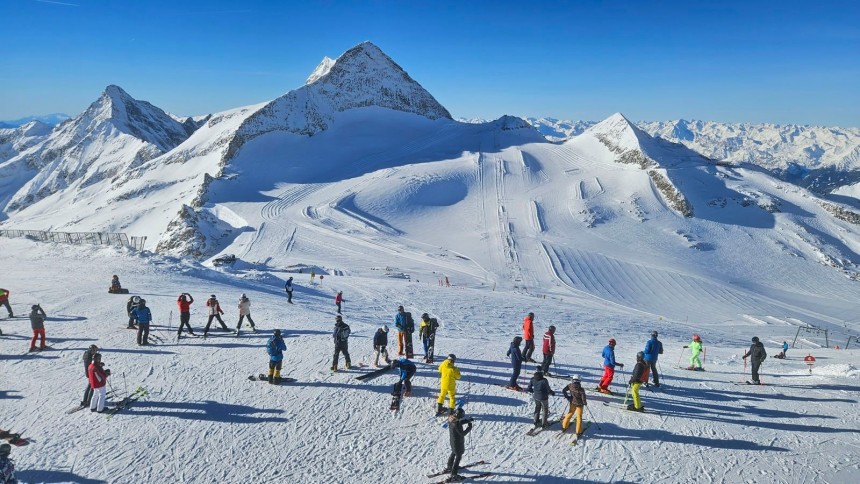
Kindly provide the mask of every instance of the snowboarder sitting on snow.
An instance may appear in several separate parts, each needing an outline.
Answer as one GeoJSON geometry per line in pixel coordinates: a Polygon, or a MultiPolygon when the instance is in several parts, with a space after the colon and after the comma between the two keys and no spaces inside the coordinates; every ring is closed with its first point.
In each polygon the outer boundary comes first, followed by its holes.
{"type": "Polygon", "coordinates": [[[346,369],[351,369],[351,363],[348,351],[348,339],[351,332],[350,328],[342,319],[342,315],[337,315],[333,334],[334,344],[335,346],[332,366],[330,371],[337,371],[338,362],[340,353],[344,355],[346,369]]]}
{"type": "Polygon", "coordinates": [[[95,353],[92,362],[89,366],[88,373],[90,384],[93,390],[93,396],[91,400],[90,407],[91,412],[103,413],[106,401],[106,387],[107,379],[110,374],[110,370],[104,369],[104,365],[101,360],[101,353],[95,353]]]}
{"type": "Polygon", "coordinates": [[[7,289],[0,288],[0,305],[4,306],[8,313],[8,317],[10,318],[14,317],[9,301],[9,297],[10,293],[7,289]]]}
{"type": "Polygon", "coordinates": [[[3,442],[5,443],[0,444],[0,484],[17,484],[18,482],[15,476],[15,466],[13,461],[10,457],[11,451],[11,444],[3,442]]]}
{"type": "Polygon", "coordinates": [[[286,345],[281,335],[280,329],[275,329],[272,337],[267,341],[266,348],[268,354],[270,358],[268,374],[268,382],[271,384],[279,384],[281,379],[280,372],[282,368],[283,353],[286,349],[286,345]]]}
{"type": "Polygon", "coordinates": [[[399,381],[394,385],[394,389],[391,395],[400,395],[403,386],[405,385],[405,391],[403,394],[404,398],[410,396],[412,391],[412,385],[411,380],[417,369],[416,365],[405,357],[401,357],[400,359],[391,363],[392,368],[399,368],[400,372],[399,381]]]}
{"type": "Polygon", "coordinates": [[[651,374],[653,379],[653,383],[655,387],[659,387],[659,375],[657,371],[657,363],[659,355],[663,353],[663,345],[657,338],[658,334],[656,330],[651,332],[651,337],[648,342],[647,341],[643,351],[645,362],[649,365],[651,374]]]}
{"type": "Polygon", "coordinates": [[[551,325],[543,336],[543,355],[542,370],[544,374],[549,374],[549,370],[556,348],[555,338],[554,334],[556,330],[555,326],[551,325]]]}
{"type": "MultiPolygon", "coordinates": [[[[342,305],[344,301],[342,294],[342,291],[338,291],[335,298],[335,304],[337,307],[337,313],[340,314],[342,313],[341,308],[342,310],[342,305]]],[[[322,275],[321,277],[320,275],[321,279],[322,281],[322,275]]]]}
{"type": "Polygon", "coordinates": [[[563,395],[570,403],[569,411],[565,415],[562,422],[562,427],[563,431],[567,431],[571,419],[574,415],[576,418],[576,433],[578,437],[583,434],[582,424],[582,419],[583,407],[587,405],[585,392],[581,385],[581,381],[578,375],[571,376],[571,383],[563,388],[563,395]]]}
{"type": "Polygon", "coordinates": [[[384,325],[378,329],[374,335],[373,341],[374,349],[374,366],[379,367],[379,359],[380,353],[384,358],[386,365],[391,363],[387,350],[387,343],[388,325],[384,325]]]}
{"type": "Polygon", "coordinates": [[[461,407],[454,410],[452,410],[448,418],[449,440],[451,448],[451,453],[448,460],[447,465],[443,472],[450,472],[449,482],[464,480],[466,478],[458,474],[460,462],[465,450],[465,437],[472,429],[473,418],[466,418],[464,409],[461,407]]]}
{"type": "Polygon", "coordinates": [[[150,309],[146,305],[146,301],[141,298],[138,303],[138,306],[132,310],[132,314],[138,322],[137,341],[137,345],[148,345],[149,327],[152,317],[150,309]]]}
{"type": "Polygon", "coordinates": [[[608,394],[612,394],[609,387],[614,378],[614,370],[616,365],[623,369],[624,365],[621,363],[617,363],[615,359],[614,349],[616,345],[616,341],[614,338],[610,338],[607,346],[603,348],[602,356],[604,360],[603,364],[604,368],[604,373],[602,378],[597,387],[597,391],[608,394]]]}
{"type": "Polygon", "coordinates": [[[419,325],[419,336],[422,340],[425,355],[424,360],[427,363],[433,363],[433,351],[435,343],[435,334],[439,326],[439,324],[436,318],[430,318],[429,313],[423,313],[421,317],[421,322],[419,325]]]}
{"type": "Polygon", "coordinates": [[[218,301],[214,293],[206,302],[209,316],[204,332],[203,337],[206,338],[213,319],[217,319],[224,331],[229,331],[228,327],[224,323],[220,315],[225,313],[221,309],[218,301]]]}
{"type": "Polygon", "coordinates": [[[93,395],[93,389],[89,382],[89,367],[93,360],[96,353],[97,355],[99,348],[93,343],[85,352],[83,356],[84,372],[85,376],[88,380],[82,401],[80,406],[85,407],[89,406],[93,395]]]}
{"type": "Polygon", "coordinates": [[[193,337],[194,333],[190,325],[190,307],[194,300],[190,294],[186,293],[182,293],[177,300],[178,310],[179,308],[180,323],[177,334],[177,340],[181,335],[184,326],[187,330],[193,337]]]}
{"type": "Polygon", "coordinates": [[[549,424],[548,416],[549,412],[548,400],[550,395],[556,394],[550,387],[548,380],[545,379],[541,370],[536,370],[533,377],[530,381],[527,391],[533,394],[533,399],[535,403],[534,418],[534,427],[543,426],[545,429],[549,424]]]}
{"type": "Polygon", "coordinates": [[[703,371],[701,360],[699,356],[702,350],[702,342],[700,337],[698,334],[694,334],[690,343],[686,346],[684,346],[685,349],[689,347],[691,349],[690,366],[686,369],[691,370],[703,371]]]}
{"type": "Polygon", "coordinates": [[[251,326],[253,332],[257,332],[256,331],[255,325],[251,317],[250,308],[251,304],[249,299],[247,298],[246,294],[243,293],[239,300],[238,304],[239,314],[240,314],[239,319],[238,325],[236,331],[236,337],[238,337],[242,325],[245,318],[247,318],[251,326]]]}
{"type": "Polygon", "coordinates": [[[509,381],[508,389],[519,391],[523,390],[518,384],[518,380],[521,370],[523,356],[520,350],[520,344],[522,341],[522,337],[517,336],[513,340],[506,355],[511,358],[512,370],[512,375],[509,381]]]}
{"type": "Polygon", "coordinates": [[[760,385],[760,381],[758,372],[761,364],[765,359],[767,355],[764,347],[758,337],[752,337],[752,344],[748,352],[743,356],[743,360],[750,356],[751,364],[752,384],[760,385]]]}
{"type": "Polygon", "coordinates": [[[46,340],[44,323],[46,315],[43,309],[38,304],[33,306],[29,316],[33,333],[33,337],[32,337],[29,351],[37,351],[36,342],[40,337],[41,343],[37,350],[42,350],[46,348],[46,340]]]}
{"type": "Polygon", "coordinates": [[[450,409],[454,409],[456,405],[456,381],[460,379],[461,375],[459,369],[455,366],[456,356],[453,354],[449,354],[446,360],[441,363],[438,368],[440,375],[440,392],[437,401],[436,416],[443,416],[445,412],[443,405],[446,395],[448,396],[450,409]]]}
{"type": "Polygon", "coordinates": [[[288,298],[288,303],[292,304],[293,284],[293,277],[289,277],[285,284],[285,290],[287,294],[288,298]]]}
{"type": "Polygon", "coordinates": [[[135,324],[137,321],[135,317],[132,312],[138,305],[141,298],[135,295],[136,296],[131,296],[127,302],[126,308],[129,319],[127,329],[137,329],[137,326],[135,324]]]}
{"type": "Polygon", "coordinates": [[[649,373],[649,366],[644,359],[644,353],[640,351],[636,356],[636,364],[633,370],[629,383],[632,389],[631,391],[633,399],[633,403],[627,406],[627,409],[635,411],[642,412],[645,410],[641,403],[639,392],[640,386],[648,381],[649,373]]]}
{"type": "Polygon", "coordinates": [[[112,277],[111,284],[109,291],[109,293],[124,293],[117,275],[113,275],[112,277]]]}

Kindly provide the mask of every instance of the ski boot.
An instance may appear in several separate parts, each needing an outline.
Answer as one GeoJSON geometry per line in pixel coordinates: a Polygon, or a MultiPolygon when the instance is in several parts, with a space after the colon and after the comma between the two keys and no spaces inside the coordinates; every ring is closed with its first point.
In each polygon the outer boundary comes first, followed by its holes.
{"type": "Polygon", "coordinates": [[[467,478],[463,476],[458,474],[453,474],[444,482],[459,482],[463,481],[467,478]]]}
{"type": "Polygon", "coordinates": [[[437,403],[436,411],[436,415],[437,417],[441,416],[445,416],[448,412],[446,410],[443,406],[443,404],[437,403]]]}
{"type": "Polygon", "coordinates": [[[337,371],[337,366],[335,365],[330,368],[330,371],[335,372],[337,371]]]}
{"type": "Polygon", "coordinates": [[[273,374],[269,374],[268,377],[268,383],[270,384],[274,384],[274,376],[273,374]]]}
{"type": "Polygon", "coordinates": [[[352,367],[350,362],[347,362],[345,366],[345,368],[348,370],[352,368],[350,367],[352,367]]]}

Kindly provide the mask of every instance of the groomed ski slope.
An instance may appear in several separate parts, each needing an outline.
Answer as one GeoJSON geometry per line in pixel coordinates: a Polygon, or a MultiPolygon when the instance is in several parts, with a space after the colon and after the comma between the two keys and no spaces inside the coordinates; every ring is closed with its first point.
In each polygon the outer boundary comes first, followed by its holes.
{"type": "MultiPolygon", "coordinates": [[[[516,290],[471,284],[440,287],[436,279],[410,281],[376,275],[338,276],[328,273],[322,285],[311,285],[308,273],[296,274],[295,305],[286,305],[281,284],[287,272],[271,270],[214,270],[186,261],[107,248],[79,247],[2,239],[0,286],[9,289],[14,310],[22,316],[32,303],[41,303],[49,315],[46,325],[51,350],[25,355],[30,331],[26,319],[0,320],[4,335],[0,340],[0,428],[23,432],[31,444],[13,449],[22,482],[430,482],[422,475],[443,467],[448,454],[448,433],[432,415],[438,379],[434,368],[420,363],[413,394],[395,415],[388,410],[393,373],[362,384],[354,379],[360,370],[329,374],[335,292],[343,289],[346,302],[343,316],[354,332],[350,342],[353,363],[368,362],[375,328],[392,320],[398,303],[417,315],[426,311],[441,321],[436,354],[456,353],[463,378],[457,387],[476,423],[466,442],[465,463],[483,459],[491,463],[471,470],[496,472],[487,482],[855,482],[860,470],[857,349],[822,349],[823,339],[801,332],[801,349],[790,349],[788,361],[773,358],[783,340],[792,341],[798,322],[774,313],[740,315],[720,324],[649,315],[584,293],[540,298],[516,290]],[[610,336],[618,339],[617,357],[629,366],[617,375],[613,389],[620,390],[651,329],[659,330],[666,350],[661,359],[665,392],[642,391],[643,404],[657,414],[636,414],[601,404],[605,397],[589,395],[588,417],[595,419],[584,442],[574,448],[554,430],[526,438],[532,411],[529,397],[502,388],[510,369],[504,353],[527,311],[534,311],[539,335],[550,323],[558,326],[558,373],[580,373],[587,389],[595,386],[600,374],[600,352],[610,336]],[[147,347],[135,346],[133,332],[125,328],[125,296],[106,293],[111,274],[118,274],[125,287],[146,299],[154,314],[154,334],[161,335],[170,321],[176,329],[176,295],[185,291],[195,296],[191,324],[199,335],[205,321],[203,305],[208,294],[218,294],[229,326],[236,327],[238,295],[247,293],[260,332],[235,338],[214,330],[208,340],[190,339],[147,347]],[[85,382],[79,357],[93,343],[100,345],[115,389],[146,387],[150,396],[110,419],[86,411],[65,415],[80,399],[85,382]],[[287,344],[284,374],[300,380],[278,388],[246,379],[267,369],[264,342],[274,328],[283,329],[287,344]],[[744,378],[741,358],[752,335],[760,336],[769,354],[761,375],[767,387],[737,386],[744,378]],[[704,373],[676,369],[678,361],[687,366],[681,348],[694,332],[702,335],[707,352],[704,373]],[[811,374],[801,359],[809,352],[818,359],[811,374]]],[[[668,305],[676,287],[670,279],[655,278],[650,287],[668,305]]],[[[343,257],[343,273],[368,264],[359,252],[343,257]]],[[[827,300],[810,298],[803,307],[828,314],[832,309],[827,300]]],[[[558,396],[551,399],[552,412],[558,415],[567,404],[558,396]]],[[[564,380],[551,379],[551,386],[560,393],[564,380]]],[[[830,344],[845,345],[837,331],[830,344]]],[[[619,285],[620,297],[632,286],[619,285]]],[[[682,311],[667,305],[666,314],[682,311]]]]}

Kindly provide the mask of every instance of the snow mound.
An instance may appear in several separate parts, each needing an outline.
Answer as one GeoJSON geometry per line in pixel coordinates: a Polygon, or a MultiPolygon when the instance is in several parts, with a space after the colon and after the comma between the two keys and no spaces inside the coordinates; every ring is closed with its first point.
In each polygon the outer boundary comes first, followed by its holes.
{"type": "MultiPolygon", "coordinates": [[[[860,369],[850,364],[829,364],[831,365],[813,366],[812,370],[812,374],[818,376],[839,377],[860,378],[860,369]]],[[[808,375],[809,373],[808,369],[802,369],[789,372],[790,375],[808,375]]]]}

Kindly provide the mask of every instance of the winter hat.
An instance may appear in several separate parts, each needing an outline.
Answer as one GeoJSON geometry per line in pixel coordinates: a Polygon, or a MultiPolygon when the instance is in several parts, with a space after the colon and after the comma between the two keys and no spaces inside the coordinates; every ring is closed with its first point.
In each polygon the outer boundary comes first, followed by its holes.
{"type": "Polygon", "coordinates": [[[534,377],[538,378],[542,378],[543,376],[543,372],[539,369],[534,372],[534,377]]]}
{"type": "Polygon", "coordinates": [[[244,292],[241,296],[242,299],[246,299],[247,297],[245,293],[244,292]]]}
{"type": "Polygon", "coordinates": [[[447,358],[448,359],[454,361],[456,361],[456,356],[453,354],[449,354],[447,358]]]}
{"type": "Polygon", "coordinates": [[[757,337],[752,337],[752,341],[753,343],[757,343],[759,342],[759,338],[757,337]]]}
{"type": "Polygon", "coordinates": [[[656,331],[652,331],[651,334],[652,337],[657,338],[658,336],[658,332],[656,331]]]}
{"type": "Polygon", "coordinates": [[[581,381],[580,376],[575,374],[571,376],[571,382],[574,383],[580,383],[581,381]]]}
{"type": "Polygon", "coordinates": [[[396,310],[400,311],[404,311],[404,307],[402,306],[398,306],[398,309],[396,310]]]}
{"type": "Polygon", "coordinates": [[[32,305],[31,309],[35,311],[36,310],[39,308],[39,305],[33,304],[35,305],[32,305]]]}
{"type": "Polygon", "coordinates": [[[549,326],[548,330],[551,332],[555,332],[556,328],[554,325],[550,325],[552,326],[549,326]]]}
{"type": "Polygon", "coordinates": [[[279,337],[281,336],[281,332],[280,329],[275,329],[273,333],[274,336],[279,337]]]}
{"type": "Polygon", "coordinates": [[[701,339],[699,335],[698,334],[694,334],[692,338],[694,342],[695,341],[701,341],[701,339]]]}
{"type": "Polygon", "coordinates": [[[522,337],[518,336],[513,339],[513,342],[515,345],[519,345],[522,341],[522,337]]]}
{"type": "Polygon", "coordinates": [[[429,314],[427,313],[423,313],[421,317],[424,320],[429,320],[429,314]]]}
{"type": "Polygon", "coordinates": [[[216,299],[216,295],[213,294],[211,295],[210,296],[211,299],[216,299]]]}
{"type": "Polygon", "coordinates": [[[341,315],[337,315],[336,317],[336,321],[342,321],[342,317],[341,315]]]}
{"type": "Polygon", "coordinates": [[[11,451],[11,445],[7,443],[2,443],[4,444],[0,444],[0,456],[4,457],[8,457],[10,455],[11,451]]]}
{"type": "Polygon", "coordinates": [[[533,312],[529,312],[527,316],[528,316],[528,318],[532,319],[534,318],[534,314],[533,312]]]}

